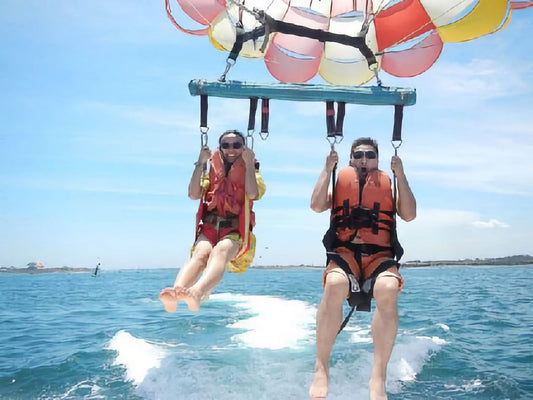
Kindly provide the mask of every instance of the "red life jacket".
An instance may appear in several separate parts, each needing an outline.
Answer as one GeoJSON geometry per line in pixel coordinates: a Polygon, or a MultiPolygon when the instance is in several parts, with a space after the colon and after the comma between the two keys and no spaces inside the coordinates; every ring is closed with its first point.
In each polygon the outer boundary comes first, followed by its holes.
{"type": "Polygon", "coordinates": [[[339,171],[335,189],[335,202],[332,216],[338,240],[359,243],[372,244],[385,247],[391,247],[391,231],[394,226],[393,215],[394,211],[390,177],[385,172],[378,170],[369,172],[361,189],[357,171],[352,167],[344,167],[339,171]]]}
{"type": "MultiPolygon", "coordinates": [[[[239,223],[239,232],[241,239],[241,245],[237,254],[234,260],[239,258],[241,255],[245,255],[253,244],[255,240],[251,231],[255,224],[255,213],[252,211],[253,201],[247,198],[245,188],[246,164],[242,158],[238,158],[231,166],[226,176],[226,174],[224,162],[219,150],[214,151],[210,160],[209,181],[209,186],[202,197],[196,218],[196,238],[198,237],[200,224],[206,212],[213,212],[219,216],[225,218],[238,217],[239,223]]],[[[245,269],[237,271],[242,273],[245,269]]]]}
{"type": "Polygon", "coordinates": [[[209,187],[205,195],[205,202],[207,207],[207,211],[213,211],[218,215],[222,217],[228,217],[240,215],[243,204],[244,206],[246,165],[242,157],[238,158],[231,166],[226,177],[225,165],[219,150],[216,150],[211,157],[211,167],[209,171],[209,187]]]}

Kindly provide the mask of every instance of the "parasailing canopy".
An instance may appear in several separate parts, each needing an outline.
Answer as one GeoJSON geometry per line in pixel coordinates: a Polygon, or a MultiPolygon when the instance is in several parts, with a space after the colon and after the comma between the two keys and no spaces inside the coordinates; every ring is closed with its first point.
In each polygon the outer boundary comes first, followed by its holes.
{"type": "Polygon", "coordinates": [[[500,30],[507,26],[511,19],[513,11],[533,6],[533,0],[512,1],[508,0],[176,0],[183,12],[202,27],[196,30],[184,28],[173,16],[169,0],[165,0],[168,17],[179,29],[189,34],[207,35],[214,46],[218,49],[230,52],[229,59],[235,60],[238,56],[263,59],[270,74],[280,82],[297,83],[306,82],[318,74],[328,83],[336,85],[362,85],[375,77],[380,69],[396,77],[409,77],[418,75],[429,69],[439,57],[444,43],[469,41],[500,30]]]}

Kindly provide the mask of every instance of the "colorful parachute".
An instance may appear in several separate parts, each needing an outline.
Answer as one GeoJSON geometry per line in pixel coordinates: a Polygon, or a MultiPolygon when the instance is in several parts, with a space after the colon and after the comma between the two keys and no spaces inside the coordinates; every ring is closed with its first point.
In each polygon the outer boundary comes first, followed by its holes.
{"type": "Polygon", "coordinates": [[[273,77],[282,82],[300,83],[308,81],[318,73],[326,81],[332,84],[361,85],[373,78],[379,69],[397,77],[409,77],[418,75],[430,68],[439,56],[445,42],[459,42],[471,40],[502,29],[510,22],[512,11],[533,6],[533,0],[512,1],[506,0],[177,0],[183,12],[205,28],[197,30],[184,29],[172,16],[169,0],[165,0],[168,16],[179,29],[190,34],[203,35],[207,34],[215,47],[222,50],[230,51],[230,58],[241,56],[255,58],[263,57],[267,67],[273,77]]]}

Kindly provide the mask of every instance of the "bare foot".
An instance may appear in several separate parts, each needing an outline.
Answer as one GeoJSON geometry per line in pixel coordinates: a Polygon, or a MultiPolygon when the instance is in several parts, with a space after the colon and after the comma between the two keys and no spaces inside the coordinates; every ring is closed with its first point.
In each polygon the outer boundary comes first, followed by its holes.
{"type": "Polygon", "coordinates": [[[385,389],[385,384],[383,381],[379,380],[375,380],[371,379],[369,383],[369,395],[370,400],[387,400],[388,398],[385,389]]]}
{"type": "Polygon", "coordinates": [[[178,301],[176,294],[176,288],[167,287],[162,290],[159,295],[159,298],[163,304],[166,311],[170,313],[172,313],[176,312],[178,301]]]}
{"type": "Polygon", "coordinates": [[[310,398],[315,399],[324,399],[327,397],[328,387],[328,379],[327,372],[321,368],[317,368],[315,371],[314,379],[309,390],[309,394],[310,398]]]}
{"type": "Polygon", "coordinates": [[[194,291],[189,288],[177,292],[176,296],[178,301],[182,301],[181,300],[186,302],[190,311],[198,311],[200,307],[201,298],[202,297],[197,295],[194,291]]]}

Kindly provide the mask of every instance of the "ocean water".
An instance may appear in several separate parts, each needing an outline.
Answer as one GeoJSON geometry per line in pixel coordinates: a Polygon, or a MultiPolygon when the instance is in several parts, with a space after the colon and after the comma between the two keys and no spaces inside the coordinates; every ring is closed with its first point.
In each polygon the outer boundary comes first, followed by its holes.
{"type": "MultiPolygon", "coordinates": [[[[191,313],[183,303],[175,314],[167,314],[157,298],[160,289],[173,283],[176,270],[134,270],[104,271],[97,278],[85,273],[57,273],[34,275],[0,273],[0,399],[180,399],[195,400],[306,399],[314,368],[315,313],[321,294],[321,269],[252,269],[241,275],[227,274],[199,313],[191,313]]],[[[400,298],[400,329],[388,371],[389,399],[474,399],[478,400],[533,399],[533,324],[532,299],[533,266],[492,267],[431,267],[402,269],[406,284],[400,298]]],[[[371,313],[357,312],[338,338],[332,354],[329,399],[368,399],[367,384],[372,357],[370,329],[371,313]]]]}

